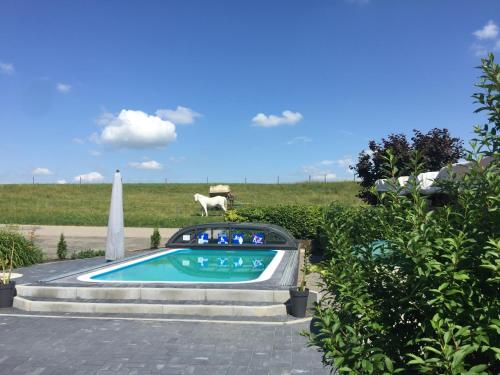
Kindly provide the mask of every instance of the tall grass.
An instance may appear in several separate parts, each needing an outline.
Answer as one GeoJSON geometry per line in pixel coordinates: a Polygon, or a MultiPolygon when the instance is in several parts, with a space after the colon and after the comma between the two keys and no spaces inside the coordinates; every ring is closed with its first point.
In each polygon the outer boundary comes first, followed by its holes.
{"type": "MultiPolygon", "coordinates": [[[[107,225],[111,188],[111,184],[53,185],[0,185],[0,223],[60,225],[79,225],[100,226],[107,225]]],[[[208,219],[200,216],[201,208],[199,204],[194,202],[193,193],[208,194],[209,184],[124,184],[124,210],[126,226],[149,227],[177,227],[209,221],[219,221],[223,218],[220,210],[210,210],[208,219]]],[[[359,188],[356,182],[333,182],[329,183],[267,184],[230,184],[235,197],[235,207],[267,206],[281,204],[310,204],[325,205],[334,201],[350,205],[361,205],[360,201],[356,196],[359,188]]]]}

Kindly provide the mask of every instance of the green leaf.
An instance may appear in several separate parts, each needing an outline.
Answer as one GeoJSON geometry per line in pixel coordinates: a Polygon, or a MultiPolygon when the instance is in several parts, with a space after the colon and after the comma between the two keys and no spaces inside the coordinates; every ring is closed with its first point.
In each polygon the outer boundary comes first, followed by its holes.
{"type": "Polygon", "coordinates": [[[429,346],[425,346],[424,349],[426,349],[426,350],[434,352],[436,354],[441,355],[442,353],[440,351],[433,347],[429,346]]]}
{"type": "Polygon", "coordinates": [[[409,364],[425,364],[425,361],[420,357],[413,354],[409,354],[410,357],[415,358],[407,363],[409,364]]]}
{"type": "Polygon", "coordinates": [[[348,368],[350,367],[344,366],[338,369],[339,372],[353,372],[352,369],[348,368]]]}
{"type": "Polygon", "coordinates": [[[479,373],[487,369],[489,367],[485,364],[480,364],[482,365],[477,365],[469,369],[469,372],[474,373],[479,373]]]}
{"type": "Polygon", "coordinates": [[[466,274],[462,273],[458,274],[454,274],[453,277],[456,280],[462,281],[464,280],[468,280],[469,278],[470,277],[466,274]]]}
{"type": "Polygon", "coordinates": [[[386,367],[388,370],[388,371],[392,373],[393,371],[393,364],[390,358],[386,356],[385,355],[384,359],[386,367]]]}
{"type": "Polygon", "coordinates": [[[444,283],[443,283],[439,286],[438,291],[442,291],[443,290],[449,286],[449,284],[450,283],[446,282],[444,283]]]}

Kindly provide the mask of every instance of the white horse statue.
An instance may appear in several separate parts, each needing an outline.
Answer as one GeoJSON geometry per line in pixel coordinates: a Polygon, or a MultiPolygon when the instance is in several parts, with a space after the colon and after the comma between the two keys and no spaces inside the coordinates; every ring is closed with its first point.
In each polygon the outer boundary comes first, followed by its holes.
{"type": "MultiPolygon", "coordinates": [[[[198,194],[194,194],[194,198],[195,202],[199,202],[203,209],[205,213],[205,216],[209,216],[208,215],[207,207],[220,207],[225,213],[227,210],[227,201],[226,197],[220,196],[209,197],[196,193],[198,194]]],[[[203,213],[202,211],[202,215],[203,217],[203,213]]]]}

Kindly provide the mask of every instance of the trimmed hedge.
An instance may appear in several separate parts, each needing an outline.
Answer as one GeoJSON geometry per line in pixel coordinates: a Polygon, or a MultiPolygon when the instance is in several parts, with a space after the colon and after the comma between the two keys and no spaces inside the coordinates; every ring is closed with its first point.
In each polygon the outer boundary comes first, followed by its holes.
{"type": "Polygon", "coordinates": [[[13,259],[13,267],[16,268],[27,266],[42,262],[42,251],[35,245],[21,234],[5,230],[0,230],[0,257],[3,259],[8,260],[13,246],[15,247],[13,259]]]}
{"type": "Polygon", "coordinates": [[[309,205],[281,205],[277,206],[272,206],[252,208],[240,208],[228,211],[225,216],[225,221],[238,222],[257,222],[274,224],[279,225],[287,229],[298,239],[315,239],[317,235],[318,229],[323,225],[323,211],[321,206],[309,205]]]}

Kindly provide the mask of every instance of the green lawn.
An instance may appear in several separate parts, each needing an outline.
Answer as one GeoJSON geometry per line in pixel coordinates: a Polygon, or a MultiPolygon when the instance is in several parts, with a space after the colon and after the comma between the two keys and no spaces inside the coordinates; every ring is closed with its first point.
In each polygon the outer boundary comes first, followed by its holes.
{"type": "MultiPolygon", "coordinates": [[[[72,185],[0,185],[0,223],[7,224],[83,225],[106,226],[107,222],[111,188],[110,184],[93,184],[72,185]]],[[[150,227],[154,226],[165,227],[179,227],[202,222],[223,220],[222,211],[210,210],[208,219],[201,216],[201,206],[193,200],[193,193],[208,195],[208,184],[124,184],[124,206],[126,226],[150,227]]],[[[294,204],[314,204],[325,205],[333,201],[340,202],[349,205],[358,205],[362,202],[357,198],[358,184],[353,182],[332,182],[328,183],[266,184],[230,184],[232,191],[235,196],[235,208],[261,205],[294,204]]]]}

